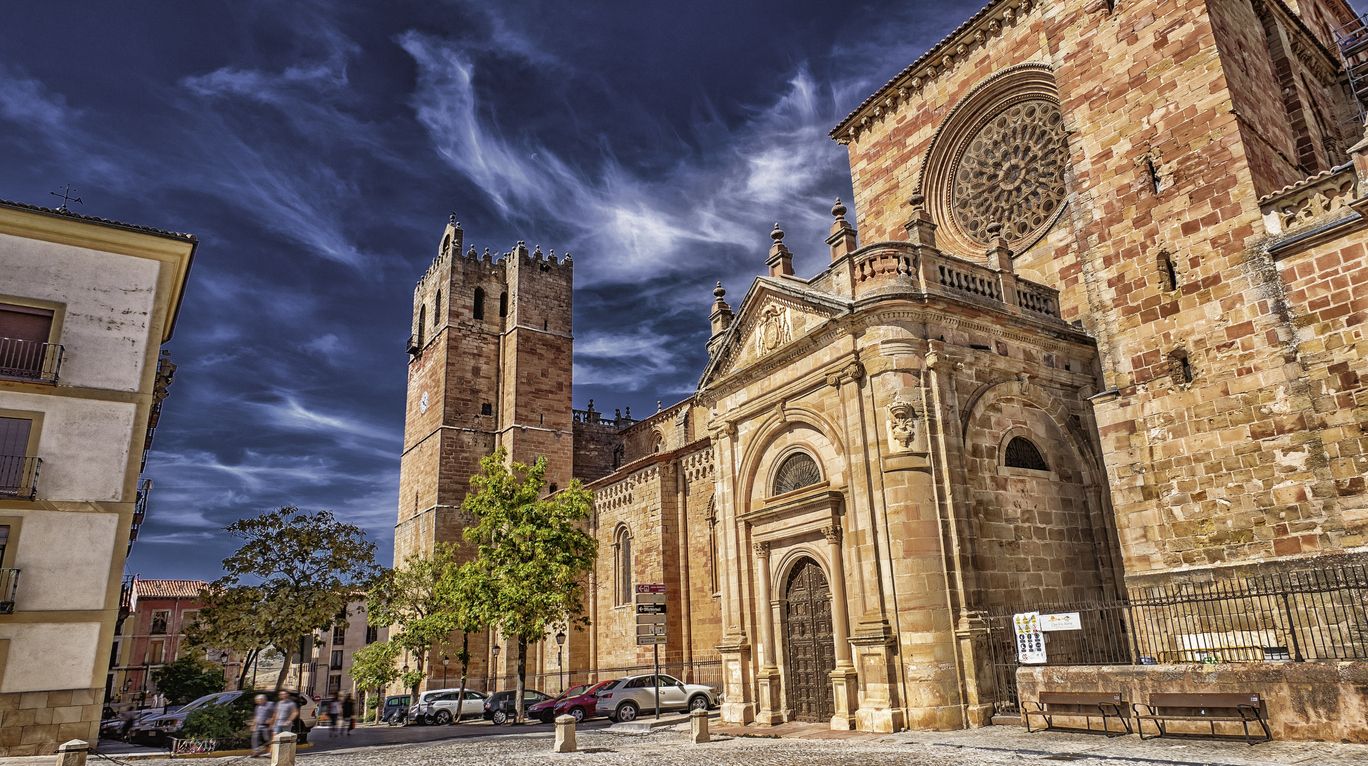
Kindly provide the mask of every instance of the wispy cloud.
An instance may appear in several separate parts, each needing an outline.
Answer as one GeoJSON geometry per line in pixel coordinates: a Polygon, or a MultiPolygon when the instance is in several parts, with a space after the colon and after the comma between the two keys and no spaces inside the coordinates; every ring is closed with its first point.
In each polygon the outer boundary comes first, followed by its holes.
{"type": "Polygon", "coordinates": [[[6,119],[38,131],[53,133],[64,130],[78,115],[78,111],[70,106],[64,95],[52,91],[42,82],[30,76],[23,70],[0,63],[0,116],[6,119]]]}

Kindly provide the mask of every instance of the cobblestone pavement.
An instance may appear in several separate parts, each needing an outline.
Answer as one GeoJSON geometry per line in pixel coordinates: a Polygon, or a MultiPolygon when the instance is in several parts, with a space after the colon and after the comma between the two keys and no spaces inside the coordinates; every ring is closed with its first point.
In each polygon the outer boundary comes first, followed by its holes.
{"type": "MultiPolygon", "coordinates": [[[[721,737],[705,745],[690,745],[682,731],[661,730],[648,734],[623,734],[602,730],[579,732],[579,754],[552,755],[550,733],[544,729],[526,733],[307,752],[300,753],[300,766],[429,766],[470,763],[482,766],[519,766],[552,763],[597,766],[640,764],[655,766],[886,766],[1016,766],[1067,762],[1084,766],[1368,766],[1368,746],[1324,743],[1274,742],[1250,747],[1242,743],[1193,740],[1141,741],[1134,737],[1109,738],[1052,732],[1030,736],[1016,727],[993,727],[965,732],[924,732],[814,739],[803,737],[721,737]]],[[[135,766],[184,766],[185,760],[138,760],[135,766]]],[[[195,759],[198,766],[227,766],[236,759],[195,759]]],[[[108,762],[92,759],[91,766],[111,766],[108,762]]],[[[237,760],[242,766],[263,761],[237,760]]],[[[0,759],[0,766],[8,766],[9,759],[0,759]]],[[[26,765],[40,761],[22,758],[26,765]]]]}

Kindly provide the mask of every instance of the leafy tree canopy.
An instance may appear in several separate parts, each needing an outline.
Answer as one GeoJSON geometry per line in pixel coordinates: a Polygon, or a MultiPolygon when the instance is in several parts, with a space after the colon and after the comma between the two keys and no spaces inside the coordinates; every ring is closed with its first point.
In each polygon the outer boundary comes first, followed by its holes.
{"type": "Polygon", "coordinates": [[[396,666],[396,662],[402,649],[398,644],[390,641],[372,643],[356,651],[352,659],[351,674],[358,689],[369,690],[381,690],[399,678],[400,673],[396,666]]]}
{"type": "Polygon", "coordinates": [[[223,691],[225,684],[223,668],[212,665],[190,652],[181,656],[171,663],[152,670],[152,678],[157,689],[166,697],[168,704],[184,704],[208,694],[223,691]]]}

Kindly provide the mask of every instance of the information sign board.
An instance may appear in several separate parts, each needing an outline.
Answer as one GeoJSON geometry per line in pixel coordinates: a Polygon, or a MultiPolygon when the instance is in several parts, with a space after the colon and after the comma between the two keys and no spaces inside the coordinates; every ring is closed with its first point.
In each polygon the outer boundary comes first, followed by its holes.
{"type": "Polygon", "coordinates": [[[1023,664],[1045,664],[1047,660],[1044,636],[1040,626],[1040,614],[1036,612],[1014,614],[1013,621],[1019,662],[1023,664]]]}
{"type": "Polygon", "coordinates": [[[1064,613],[1040,614],[1040,630],[1045,631],[1061,631],[1082,630],[1080,613],[1064,613]]]}

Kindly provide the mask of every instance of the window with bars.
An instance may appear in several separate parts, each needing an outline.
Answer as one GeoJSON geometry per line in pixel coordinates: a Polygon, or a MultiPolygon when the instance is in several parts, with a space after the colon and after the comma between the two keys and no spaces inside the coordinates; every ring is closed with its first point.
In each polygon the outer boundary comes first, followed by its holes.
{"type": "Polygon", "coordinates": [[[1049,471],[1047,462],[1038,447],[1028,439],[1019,436],[1011,438],[1006,447],[1004,464],[1008,467],[1044,471],[1049,471]]]}
{"type": "Polygon", "coordinates": [[[796,452],[783,460],[776,472],[771,494],[780,495],[819,483],[821,479],[820,470],[815,460],[805,452],[796,452]]]}

